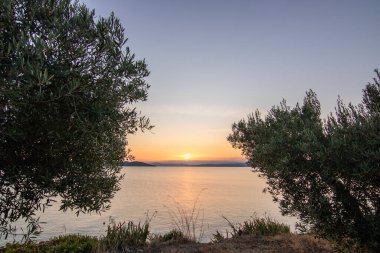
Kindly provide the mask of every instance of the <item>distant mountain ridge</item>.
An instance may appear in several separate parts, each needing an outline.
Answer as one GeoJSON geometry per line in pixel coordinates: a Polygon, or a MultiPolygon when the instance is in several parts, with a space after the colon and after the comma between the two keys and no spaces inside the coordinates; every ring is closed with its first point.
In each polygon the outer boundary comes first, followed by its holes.
{"type": "Polygon", "coordinates": [[[195,162],[191,162],[185,163],[187,162],[158,162],[148,163],[136,161],[128,162],[130,161],[125,161],[121,163],[121,166],[138,166],[155,167],[153,166],[161,167],[165,166],[166,167],[250,167],[244,162],[214,162],[206,161],[205,163],[199,162],[200,163],[195,162]]]}
{"type": "Polygon", "coordinates": [[[126,166],[157,167],[164,167],[162,166],[169,167],[249,167],[246,162],[225,162],[205,161],[204,163],[195,161],[184,162],[178,161],[170,162],[156,162],[148,163],[136,161],[125,161],[121,163],[121,166],[126,166]]]}
{"type": "Polygon", "coordinates": [[[121,166],[134,166],[149,167],[155,167],[155,165],[150,164],[142,162],[136,161],[128,162],[130,161],[125,161],[121,163],[121,166]]]}
{"type": "Polygon", "coordinates": [[[155,162],[151,164],[153,164],[156,166],[176,167],[250,167],[244,162],[234,162],[216,163],[207,163],[209,162],[203,163],[175,163],[155,162]]]}
{"type": "Polygon", "coordinates": [[[194,166],[199,167],[250,167],[246,164],[248,163],[224,163],[218,164],[206,163],[204,164],[198,164],[194,166]]]}

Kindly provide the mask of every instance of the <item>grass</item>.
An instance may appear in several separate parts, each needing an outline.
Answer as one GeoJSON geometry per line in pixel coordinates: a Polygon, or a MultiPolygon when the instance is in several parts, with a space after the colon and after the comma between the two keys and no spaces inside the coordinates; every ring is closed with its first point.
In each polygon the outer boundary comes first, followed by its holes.
{"type": "Polygon", "coordinates": [[[175,208],[173,209],[167,207],[169,215],[176,230],[182,233],[183,237],[189,241],[196,242],[201,242],[204,235],[204,213],[200,206],[199,201],[201,193],[207,189],[202,189],[197,196],[191,208],[185,208],[182,204],[178,202],[173,199],[175,203],[175,208]]]}
{"type": "Polygon", "coordinates": [[[66,235],[64,236],[54,237],[48,241],[41,243],[37,243],[29,241],[25,243],[19,244],[21,243],[7,244],[5,248],[1,249],[0,248],[0,252],[5,253],[41,253],[39,252],[48,253],[70,253],[68,252],[84,253],[95,252],[98,247],[98,239],[95,237],[86,236],[78,235],[66,235]]]}
{"type": "Polygon", "coordinates": [[[149,223],[145,223],[141,224],[142,223],[135,224],[130,220],[127,224],[126,222],[115,224],[109,225],[108,227],[106,236],[100,239],[100,248],[106,250],[125,251],[129,247],[133,247],[142,246],[145,244],[149,234],[149,223]]]}
{"type": "Polygon", "coordinates": [[[108,225],[106,235],[99,240],[99,249],[102,251],[120,251],[124,252],[131,247],[136,247],[143,246],[146,244],[148,236],[150,235],[150,223],[156,213],[154,213],[150,218],[148,213],[144,223],[139,222],[136,225],[133,221],[117,223],[112,219],[110,219],[110,224],[108,225]]]}
{"type": "MultiPolygon", "coordinates": [[[[147,239],[150,234],[149,228],[150,220],[147,219],[144,223],[138,223],[136,224],[131,221],[127,222],[117,223],[111,221],[107,228],[106,235],[100,238],[77,235],[67,235],[53,238],[43,243],[37,243],[29,241],[21,244],[19,243],[7,244],[5,248],[0,249],[0,253],[56,253],[69,253],[73,252],[78,253],[116,252],[126,252],[132,248],[140,247],[146,245],[147,239]]],[[[166,239],[171,235],[167,235],[164,239],[166,239]]],[[[170,236],[174,237],[177,235],[173,234],[170,236]]]]}
{"type": "MultiPolygon", "coordinates": [[[[222,216],[227,222],[231,230],[232,231],[226,231],[226,235],[227,239],[231,234],[231,238],[235,238],[239,236],[246,235],[256,235],[271,236],[281,234],[290,234],[290,226],[279,222],[267,215],[264,215],[264,217],[259,217],[255,214],[247,220],[242,223],[233,224],[230,220],[223,216],[222,216]]],[[[222,242],[225,238],[221,232],[217,231],[213,236],[212,242],[222,242]]]]}
{"type": "Polygon", "coordinates": [[[162,242],[166,242],[170,241],[179,242],[186,241],[186,239],[183,233],[182,232],[175,229],[173,229],[167,233],[161,236],[160,234],[160,241],[162,242]]]}
{"type": "MultiPolygon", "coordinates": [[[[79,235],[67,235],[53,238],[46,242],[40,243],[29,242],[22,244],[9,244],[4,248],[0,248],[0,253],[33,253],[37,252],[58,253],[66,253],[70,252],[87,253],[116,252],[133,252],[151,250],[158,250],[162,247],[175,247],[180,244],[196,242],[199,242],[203,235],[203,218],[199,204],[199,194],[191,209],[186,209],[178,203],[176,209],[170,211],[171,216],[175,227],[167,233],[160,235],[155,235],[150,232],[150,223],[155,214],[150,217],[147,215],[145,222],[134,223],[133,221],[117,223],[111,219],[105,235],[99,238],[79,235]]],[[[265,235],[290,234],[289,226],[282,224],[267,216],[260,218],[256,216],[252,216],[249,220],[236,224],[231,223],[228,219],[224,217],[232,230],[226,233],[233,238],[240,238],[244,235],[265,235]]],[[[226,239],[218,230],[214,236],[213,242],[219,242],[224,243],[226,239]]],[[[188,244],[189,251],[195,244],[188,244]]]]}
{"type": "Polygon", "coordinates": [[[173,229],[168,232],[162,235],[160,234],[151,234],[149,240],[149,246],[152,248],[156,248],[163,244],[175,244],[186,243],[190,242],[183,234],[182,232],[176,229],[173,229]]]}

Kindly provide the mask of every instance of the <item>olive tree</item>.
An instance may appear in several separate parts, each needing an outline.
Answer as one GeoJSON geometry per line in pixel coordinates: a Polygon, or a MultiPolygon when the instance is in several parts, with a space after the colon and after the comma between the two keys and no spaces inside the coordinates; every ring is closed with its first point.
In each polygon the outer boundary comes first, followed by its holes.
{"type": "Polygon", "coordinates": [[[273,107],[263,119],[258,111],[237,123],[233,124],[231,133],[227,138],[234,148],[241,149],[242,153],[248,160],[254,171],[261,173],[267,180],[268,186],[265,190],[271,193],[274,200],[279,202],[280,208],[283,214],[297,216],[302,226],[313,231],[326,238],[339,242],[351,242],[376,250],[380,250],[380,95],[380,73],[376,70],[377,75],[373,83],[369,83],[363,91],[363,101],[358,105],[345,105],[339,98],[336,110],[336,115],[330,114],[326,120],[322,120],[320,105],[315,93],[311,91],[307,92],[302,105],[298,104],[293,108],[289,107],[284,100],[279,106],[273,107]]]}
{"type": "Polygon", "coordinates": [[[128,155],[126,149],[128,135],[134,133],[139,129],[150,129],[149,120],[141,115],[135,108],[135,102],[146,100],[149,86],[144,79],[150,74],[144,60],[137,60],[126,45],[123,28],[118,19],[112,14],[106,18],[95,18],[95,12],[87,9],[85,5],[67,0],[1,0],[0,6],[0,234],[6,235],[12,231],[12,222],[22,219],[30,223],[32,230],[36,224],[35,213],[43,209],[57,196],[61,199],[61,210],[71,209],[80,212],[100,212],[108,208],[110,201],[119,187],[120,176],[118,163],[128,155]]]}

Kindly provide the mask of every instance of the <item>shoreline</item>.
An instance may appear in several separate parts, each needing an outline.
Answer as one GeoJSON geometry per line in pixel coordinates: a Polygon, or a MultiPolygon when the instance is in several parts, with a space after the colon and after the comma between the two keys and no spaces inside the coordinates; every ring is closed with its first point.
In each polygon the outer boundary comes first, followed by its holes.
{"type": "Polygon", "coordinates": [[[215,231],[212,235],[211,242],[201,242],[203,229],[202,224],[198,223],[197,217],[186,215],[179,210],[180,217],[175,222],[175,227],[165,234],[155,234],[150,231],[150,220],[136,224],[131,221],[119,223],[109,223],[105,236],[95,237],[84,235],[64,235],[52,238],[46,241],[40,242],[33,242],[6,244],[6,247],[0,247],[0,253],[33,252],[63,252],[94,253],[117,252],[149,252],[153,253],[164,252],[189,253],[202,252],[240,252],[244,253],[253,252],[291,253],[318,252],[327,253],[334,252],[333,248],[329,242],[323,239],[317,239],[314,235],[306,234],[298,234],[290,232],[290,227],[267,216],[261,217],[253,216],[249,219],[237,224],[233,224],[226,218],[230,228],[224,232],[215,231]]]}
{"type": "MultiPolygon", "coordinates": [[[[249,253],[255,252],[288,253],[321,252],[319,253],[331,253],[335,252],[333,248],[329,242],[323,239],[319,239],[311,235],[291,234],[263,235],[243,235],[238,237],[225,239],[219,242],[200,243],[196,242],[171,240],[159,243],[155,242],[148,243],[144,245],[136,246],[123,245],[118,249],[110,250],[113,252],[133,252],[162,253],[166,252],[187,253],[204,253],[213,252],[228,253],[232,252],[249,253]]],[[[9,245],[5,248],[0,247],[0,252],[42,252],[46,252],[52,249],[52,240],[57,240],[52,238],[51,240],[43,242],[25,245],[21,244],[14,244],[10,247],[9,245]]],[[[98,253],[109,252],[108,250],[100,249],[93,245],[95,241],[89,242],[91,237],[86,238],[87,247],[82,241],[83,248],[77,251],[70,249],[67,251],[60,251],[56,249],[63,247],[55,245],[55,252],[79,252],[98,253]]],[[[71,242],[65,244],[76,244],[71,242]]]]}

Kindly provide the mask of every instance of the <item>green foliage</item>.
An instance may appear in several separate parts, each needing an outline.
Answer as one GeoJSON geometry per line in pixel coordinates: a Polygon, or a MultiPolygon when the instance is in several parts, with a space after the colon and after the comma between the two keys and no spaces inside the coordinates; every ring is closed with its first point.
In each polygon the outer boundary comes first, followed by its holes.
{"type": "Polygon", "coordinates": [[[225,240],[225,238],[223,234],[217,230],[215,234],[213,234],[213,238],[211,240],[212,243],[217,243],[221,242],[225,240]]]}
{"type": "Polygon", "coordinates": [[[149,228],[149,219],[142,224],[141,223],[135,224],[132,221],[120,223],[116,223],[112,222],[108,227],[106,235],[100,241],[100,248],[104,250],[111,251],[125,251],[129,247],[134,247],[141,246],[145,245],[147,238],[150,233],[149,228]]]}
{"type": "Polygon", "coordinates": [[[234,224],[224,216],[223,217],[228,223],[231,230],[226,230],[226,234],[224,236],[221,232],[217,231],[213,236],[212,242],[215,243],[221,242],[230,237],[234,238],[245,235],[254,235],[271,236],[281,234],[290,234],[290,229],[289,225],[284,224],[277,221],[269,216],[265,215],[266,216],[260,218],[255,215],[254,214],[251,218],[241,223],[234,224]]]}
{"type": "Polygon", "coordinates": [[[21,244],[7,244],[3,250],[0,250],[0,252],[7,253],[69,253],[73,252],[78,253],[86,253],[95,252],[98,246],[98,242],[97,238],[87,236],[73,235],[67,235],[65,236],[60,236],[52,239],[46,242],[38,244],[33,242],[29,242],[21,244]]]}
{"type": "Polygon", "coordinates": [[[162,242],[173,241],[184,241],[185,239],[185,238],[182,232],[176,229],[172,229],[172,230],[168,232],[163,235],[162,234],[161,240],[162,242]]]}
{"type": "Polygon", "coordinates": [[[93,237],[76,235],[69,235],[65,236],[60,236],[56,238],[54,238],[48,241],[44,246],[47,250],[47,252],[55,253],[68,253],[72,252],[81,253],[92,252],[96,250],[98,246],[98,239],[93,237]]]}
{"type": "Polygon", "coordinates": [[[307,92],[303,104],[290,108],[284,100],[279,106],[273,107],[263,119],[258,111],[246,119],[232,125],[232,133],[228,138],[233,147],[241,149],[253,169],[265,176],[269,185],[266,189],[280,205],[283,214],[298,216],[304,228],[311,229],[323,237],[340,242],[351,240],[355,243],[380,252],[380,91],[380,73],[376,70],[377,76],[372,84],[368,84],[363,91],[363,102],[357,106],[350,104],[346,106],[339,98],[335,117],[331,114],[325,121],[321,120],[320,105],[315,93],[311,91],[307,92]]]}
{"type": "Polygon", "coordinates": [[[36,231],[38,222],[33,217],[37,210],[42,210],[51,204],[52,199],[58,196],[62,199],[61,210],[73,209],[79,212],[99,212],[108,208],[110,201],[119,187],[119,162],[126,157],[127,135],[135,133],[139,129],[150,129],[149,120],[139,114],[134,107],[135,102],[146,100],[149,86],[143,79],[149,75],[145,61],[136,60],[125,43],[124,30],[117,18],[112,14],[107,18],[95,19],[95,12],[89,10],[82,4],[68,0],[1,0],[0,5],[0,198],[0,236],[15,232],[11,223],[22,218],[30,224],[29,231],[36,231]]]}
{"type": "Polygon", "coordinates": [[[194,242],[186,238],[182,231],[177,230],[179,229],[174,228],[168,232],[162,235],[163,234],[150,234],[148,239],[149,241],[149,247],[153,248],[160,247],[163,243],[166,244],[174,244],[185,243],[194,242]]]}
{"type": "Polygon", "coordinates": [[[189,241],[185,236],[182,231],[180,231],[177,229],[173,229],[168,232],[162,235],[158,235],[153,238],[154,243],[170,242],[174,242],[176,243],[181,242],[181,243],[185,242],[189,242],[189,241]]]}
{"type": "Polygon", "coordinates": [[[20,243],[9,244],[9,242],[5,247],[0,249],[0,252],[3,253],[33,253],[42,252],[41,248],[37,243],[31,242],[29,242],[31,241],[20,244],[20,243]]]}
{"type": "Polygon", "coordinates": [[[265,216],[260,218],[254,215],[249,219],[242,223],[234,224],[229,221],[226,217],[223,217],[228,223],[232,230],[230,233],[233,238],[237,236],[248,235],[266,235],[264,236],[280,234],[290,233],[290,226],[279,222],[268,216],[265,216]]]}

